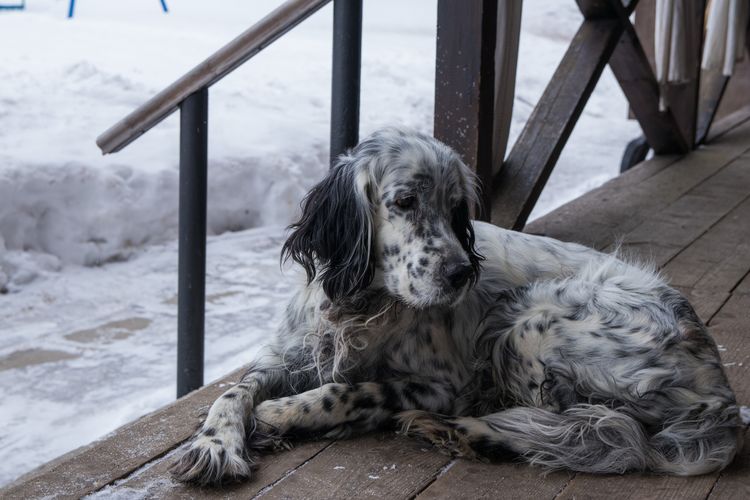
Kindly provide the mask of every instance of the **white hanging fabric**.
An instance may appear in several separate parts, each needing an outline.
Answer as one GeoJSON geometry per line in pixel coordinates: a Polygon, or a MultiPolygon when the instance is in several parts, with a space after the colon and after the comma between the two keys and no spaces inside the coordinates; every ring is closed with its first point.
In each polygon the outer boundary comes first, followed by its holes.
{"type": "Polygon", "coordinates": [[[731,76],[736,62],[741,59],[744,54],[744,49],[750,2],[746,0],[709,0],[707,8],[705,38],[701,67],[705,70],[715,70],[720,68],[723,75],[727,77],[731,76]]]}
{"type": "MultiPolygon", "coordinates": [[[[662,88],[669,83],[685,83],[696,77],[691,71],[691,54],[697,54],[700,37],[695,32],[695,25],[691,20],[695,17],[696,2],[689,0],[656,0],[655,13],[655,60],[657,81],[662,88]]],[[[669,105],[661,91],[659,105],[661,111],[665,111],[669,105]]]]}

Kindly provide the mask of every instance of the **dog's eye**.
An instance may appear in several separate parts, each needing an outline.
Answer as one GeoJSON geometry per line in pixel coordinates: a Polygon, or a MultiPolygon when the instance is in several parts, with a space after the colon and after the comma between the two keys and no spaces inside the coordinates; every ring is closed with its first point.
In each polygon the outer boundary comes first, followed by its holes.
{"type": "Polygon", "coordinates": [[[404,196],[395,200],[395,204],[402,209],[410,209],[414,207],[416,203],[416,196],[404,196]]]}

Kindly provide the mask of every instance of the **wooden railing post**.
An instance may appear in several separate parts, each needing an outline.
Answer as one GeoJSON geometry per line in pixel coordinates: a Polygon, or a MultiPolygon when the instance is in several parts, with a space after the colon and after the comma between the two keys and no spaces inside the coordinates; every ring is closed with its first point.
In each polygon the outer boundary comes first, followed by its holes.
{"type": "Polygon", "coordinates": [[[334,0],[333,46],[332,65],[332,86],[330,152],[331,166],[338,156],[357,144],[359,136],[359,117],[361,66],[362,4],[362,0],[334,0]]]}
{"type": "Polygon", "coordinates": [[[206,87],[188,96],[180,105],[179,214],[178,316],[177,367],[177,398],[203,386],[204,358],[205,285],[206,253],[207,183],[207,155],[208,91],[206,87]]]}
{"type": "Polygon", "coordinates": [[[692,53],[688,55],[690,65],[689,70],[690,78],[687,82],[678,84],[670,83],[666,90],[667,101],[681,131],[688,145],[688,150],[692,150],[696,144],[698,115],[699,89],[701,78],[701,60],[706,0],[690,0],[689,4],[692,10],[689,11],[692,15],[685,29],[694,37],[692,53]]]}
{"type": "Polygon", "coordinates": [[[477,218],[489,220],[490,212],[490,186],[493,170],[493,138],[495,103],[495,54],[497,35],[498,0],[481,0],[466,2],[462,0],[438,0],[434,136],[459,152],[466,164],[476,172],[483,187],[481,205],[477,218]]]}

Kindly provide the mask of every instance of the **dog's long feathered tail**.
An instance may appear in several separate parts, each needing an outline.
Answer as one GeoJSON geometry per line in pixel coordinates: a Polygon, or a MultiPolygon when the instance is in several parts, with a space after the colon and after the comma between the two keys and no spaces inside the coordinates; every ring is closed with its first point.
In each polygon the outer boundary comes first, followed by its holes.
{"type": "Polygon", "coordinates": [[[558,414],[541,408],[518,407],[481,417],[443,417],[419,411],[404,412],[398,416],[405,431],[425,438],[461,456],[492,458],[518,456],[531,463],[553,469],[568,469],[592,473],[623,473],[629,471],[650,471],[679,475],[699,475],[722,469],[731,462],[741,445],[741,435],[738,431],[738,411],[736,406],[725,406],[711,410],[702,408],[687,411],[652,433],[628,414],[599,404],[578,404],[558,414]]]}

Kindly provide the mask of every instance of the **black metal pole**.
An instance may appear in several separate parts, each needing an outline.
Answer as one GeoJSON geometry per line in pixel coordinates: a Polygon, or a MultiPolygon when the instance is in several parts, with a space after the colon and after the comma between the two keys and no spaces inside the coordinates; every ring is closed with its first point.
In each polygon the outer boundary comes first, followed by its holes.
{"type": "Polygon", "coordinates": [[[359,137],[359,116],[361,57],[362,13],[362,0],[334,0],[332,80],[331,128],[330,150],[331,164],[343,152],[357,144],[359,137]]]}
{"type": "Polygon", "coordinates": [[[180,105],[179,237],[178,296],[177,398],[203,385],[206,236],[207,184],[207,149],[208,89],[204,88],[187,97],[180,105]]]}

